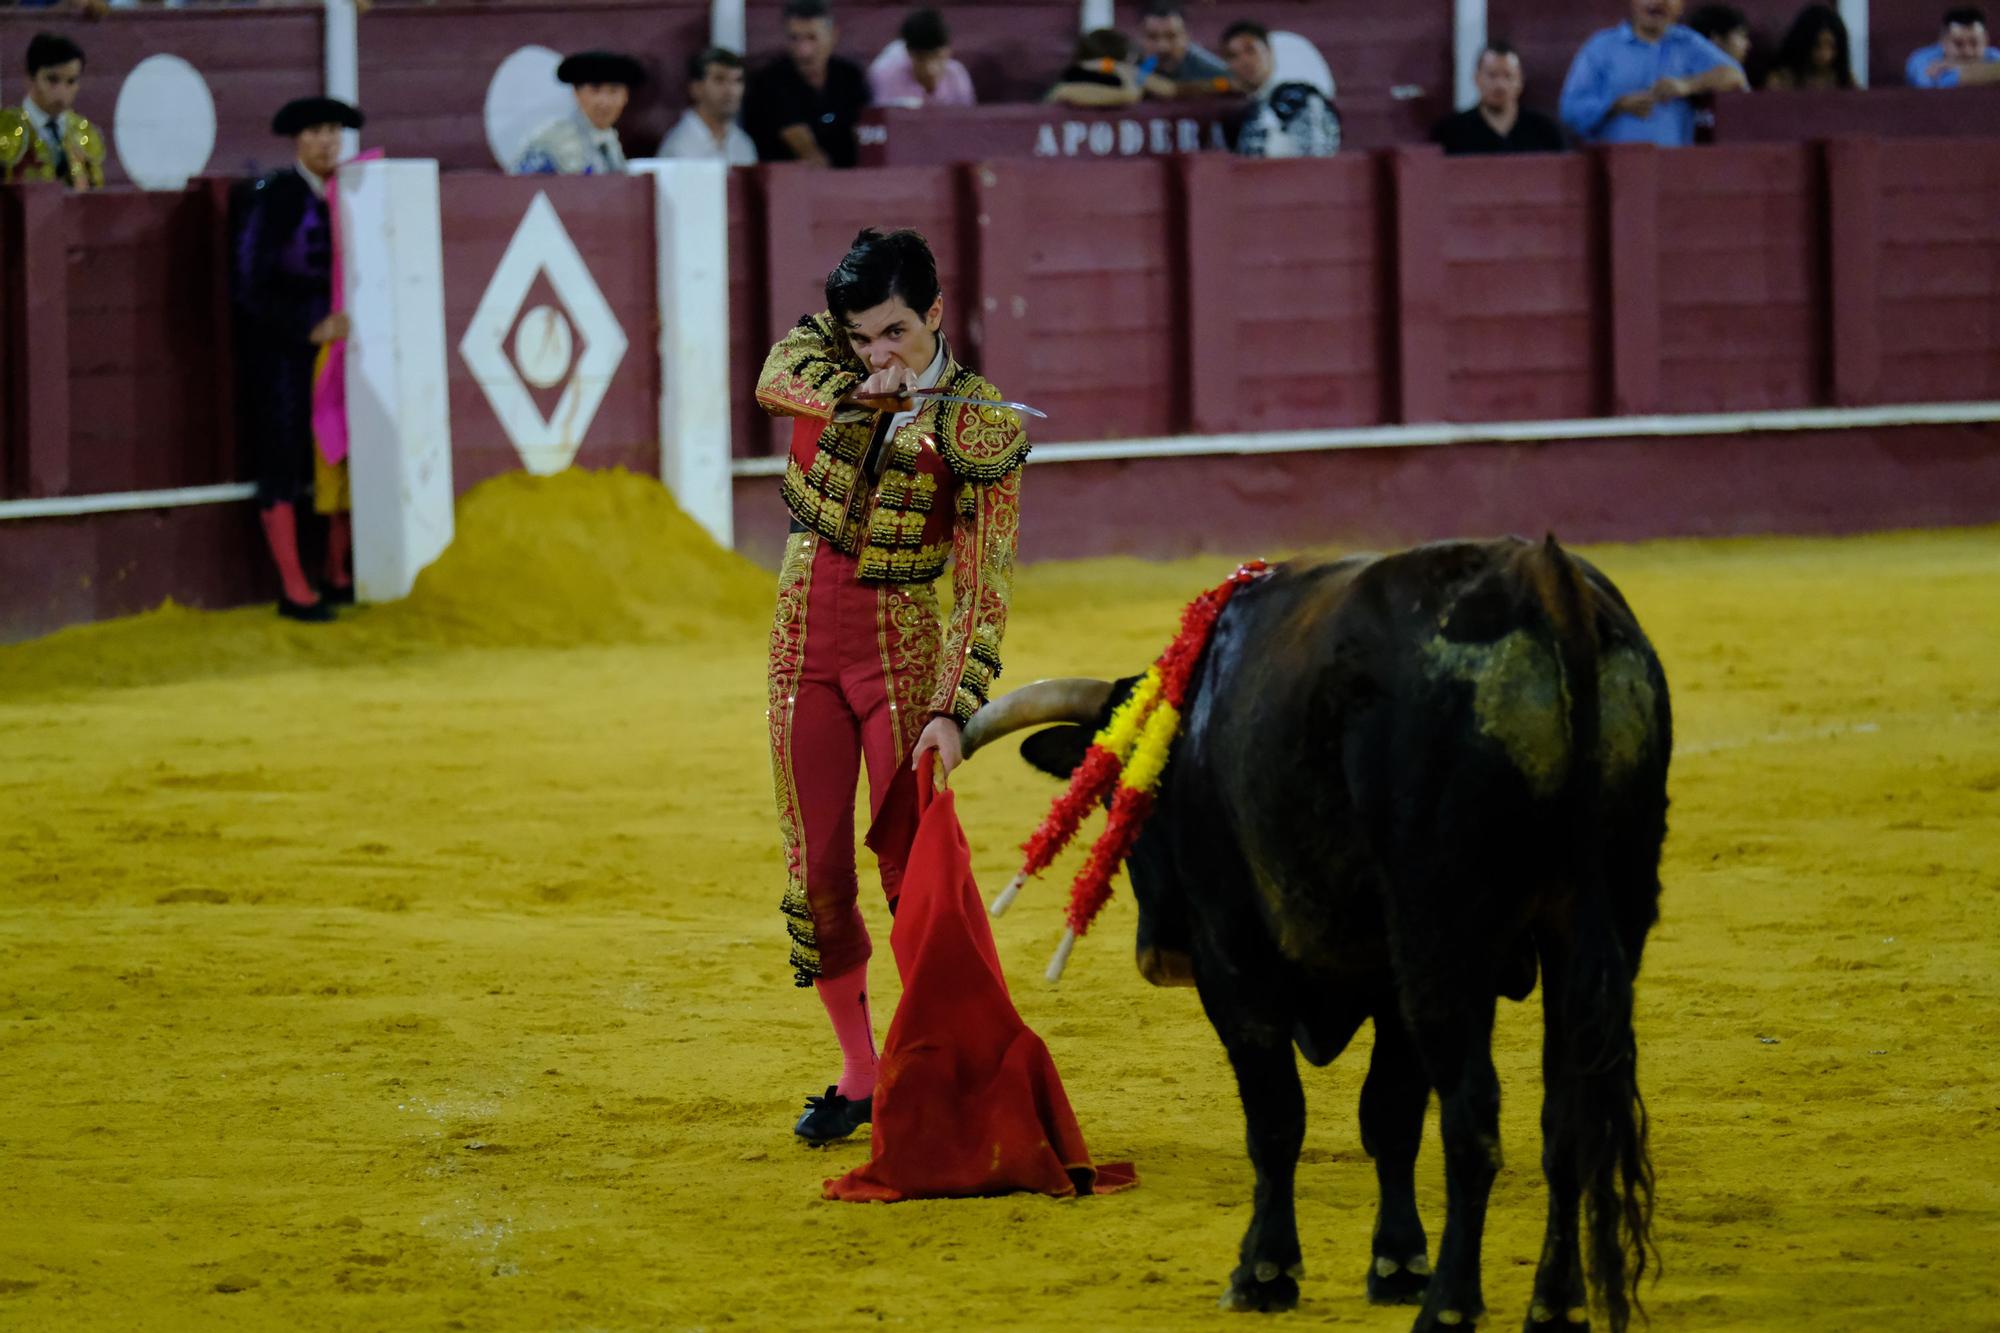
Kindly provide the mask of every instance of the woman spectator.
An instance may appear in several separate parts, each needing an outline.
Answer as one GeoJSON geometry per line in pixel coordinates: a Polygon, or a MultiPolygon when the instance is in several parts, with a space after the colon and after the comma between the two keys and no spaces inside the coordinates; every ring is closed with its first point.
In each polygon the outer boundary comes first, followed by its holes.
{"type": "Polygon", "coordinates": [[[1799,13],[1784,37],[1765,86],[1771,90],[1828,89],[1854,89],[1856,85],[1851,68],[1849,32],[1837,11],[1829,4],[1811,4],[1799,13]]]}

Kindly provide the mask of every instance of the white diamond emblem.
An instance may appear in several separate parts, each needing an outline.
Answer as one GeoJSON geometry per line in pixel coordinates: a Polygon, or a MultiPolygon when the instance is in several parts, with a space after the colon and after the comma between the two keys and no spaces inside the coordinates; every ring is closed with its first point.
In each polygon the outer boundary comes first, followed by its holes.
{"type": "Polygon", "coordinates": [[[502,257],[459,346],[460,353],[529,472],[546,476],[571,465],[628,347],[626,336],[545,192],[536,195],[502,257]],[[536,338],[529,326],[561,338],[561,355],[533,357],[532,376],[538,387],[553,387],[566,368],[569,377],[551,414],[544,417],[507,346],[538,273],[544,273],[570,316],[565,325],[559,312],[538,306],[522,329],[515,348],[525,354],[536,338]],[[582,351],[571,360],[568,347],[571,327],[582,351]]]}

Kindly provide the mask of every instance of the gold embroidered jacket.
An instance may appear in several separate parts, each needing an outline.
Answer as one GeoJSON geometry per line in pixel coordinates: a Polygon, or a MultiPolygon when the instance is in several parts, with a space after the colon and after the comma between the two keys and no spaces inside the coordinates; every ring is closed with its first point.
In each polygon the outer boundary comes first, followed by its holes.
{"type": "MultiPolygon", "coordinates": [[[[872,481],[865,468],[879,413],[842,406],[842,400],[867,374],[842,331],[825,313],[806,317],[771,350],[760,376],[756,398],[768,412],[794,418],[792,444],[782,489],[794,522],[858,559],[860,578],[895,583],[930,583],[952,562],[954,599],[931,710],[965,722],[982,706],[1001,667],[999,646],[1005,628],[1018,535],[1020,474],[1029,446],[1018,414],[997,408],[930,402],[885,443],[872,481]]],[[[957,363],[946,347],[946,365],[937,387],[948,394],[991,400],[1001,397],[994,385],[957,363]]]]}
{"type": "MultiPolygon", "coordinates": [[[[51,181],[56,179],[55,160],[46,142],[21,106],[0,108],[0,183],[19,181],[51,181]]],[[[104,181],[103,163],[106,147],[103,136],[88,119],[69,111],[60,122],[67,163],[66,184],[76,189],[102,188],[104,181]]]]}

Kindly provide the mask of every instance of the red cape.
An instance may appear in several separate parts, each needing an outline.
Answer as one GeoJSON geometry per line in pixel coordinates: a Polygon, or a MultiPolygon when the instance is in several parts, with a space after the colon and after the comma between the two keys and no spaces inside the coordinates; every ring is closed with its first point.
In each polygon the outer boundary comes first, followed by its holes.
{"type": "MultiPolygon", "coordinates": [[[[933,794],[928,762],[920,774],[905,769],[898,782],[913,782],[923,809],[902,885],[891,941],[904,990],[886,1040],[873,1105],[872,1150],[868,1163],[825,1185],[825,1198],[851,1201],[992,1195],[1022,1190],[1062,1197],[1127,1189],[1138,1182],[1131,1163],[1093,1165],[1055,1066],[1042,1040],[1022,1021],[1011,1001],[950,789],[933,794]]],[[[913,808],[907,799],[885,801],[885,812],[913,808]]]]}

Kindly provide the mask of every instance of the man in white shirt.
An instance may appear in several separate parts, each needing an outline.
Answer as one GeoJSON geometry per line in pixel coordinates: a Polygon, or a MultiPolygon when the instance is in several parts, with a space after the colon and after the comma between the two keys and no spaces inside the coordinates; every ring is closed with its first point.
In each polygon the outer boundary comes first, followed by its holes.
{"type": "Polygon", "coordinates": [[[623,175],[629,169],[615,125],[629,102],[632,89],[644,83],[644,70],[634,58],[613,52],[591,51],[568,56],[558,68],[558,80],[573,87],[577,103],[576,111],[541,128],[528,142],[514,166],[514,174],[623,175]]]}
{"type": "Polygon", "coordinates": [[[717,161],[733,166],[755,165],[758,161],[754,142],[737,122],[745,91],[744,61],[735,53],[720,47],[710,47],[690,60],[688,85],[691,106],[659,145],[657,157],[717,161]]]}

